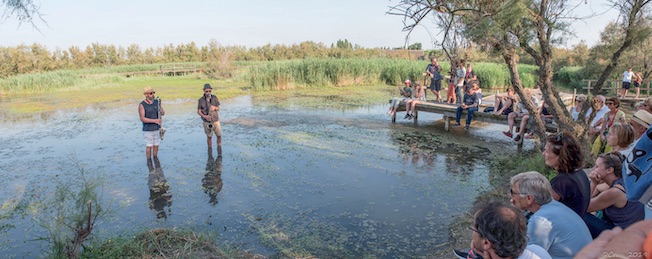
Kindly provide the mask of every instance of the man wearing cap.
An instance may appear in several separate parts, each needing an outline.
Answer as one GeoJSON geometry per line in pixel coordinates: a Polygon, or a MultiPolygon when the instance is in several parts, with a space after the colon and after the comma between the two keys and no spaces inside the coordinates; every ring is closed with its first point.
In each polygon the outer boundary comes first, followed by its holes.
{"type": "Polygon", "coordinates": [[[204,94],[198,101],[198,109],[197,114],[202,118],[204,131],[207,136],[207,143],[209,148],[212,148],[212,136],[214,133],[217,137],[218,152],[218,156],[222,156],[221,143],[221,128],[219,120],[218,112],[220,109],[220,103],[217,97],[212,94],[212,88],[210,84],[205,84],[203,88],[204,94]]]}
{"type": "Polygon", "coordinates": [[[652,123],[652,114],[644,110],[638,110],[633,116],[629,124],[634,128],[635,140],[628,150],[623,153],[628,153],[622,168],[625,184],[627,200],[638,200],[645,205],[645,219],[652,218],[652,134],[652,129],[650,126],[652,123]]]}
{"type": "Polygon", "coordinates": [[[149,160],[152,157],[156,158],[158,152],[160,141],[160,131],[162,120],[159,116],[159,113],[162,117],[165,113],[164,109],[154,97],[155,92],[153,88],[149,86],[146,86],[143,91],[145,98],[139,105],[138,111],[140,119],[143,125],[142,128],[146,145],[146,155],[149,160]]]}

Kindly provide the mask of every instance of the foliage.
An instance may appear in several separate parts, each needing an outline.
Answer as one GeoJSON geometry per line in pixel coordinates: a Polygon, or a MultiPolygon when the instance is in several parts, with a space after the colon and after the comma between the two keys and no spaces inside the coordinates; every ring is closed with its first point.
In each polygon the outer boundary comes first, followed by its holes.
{"type": "Polygon", "coordinates": [[[540,152],[533,151],[518,153],[518,160],[514,157],[499,155],[501,156],[495,156],[494,163],[492,163],[490,168],[491,182],[499,189],[505,186],[509,186],[509,182],[511,177],[519,173],[531,171],[536,171],[541,173],[550,179],[556,175],[556,172],[545,164],[543,157],[540,152]]]}
{"type": "Polygon", "coordinates": [[[73,158],[71,161],[79,176],[65,182],[56,182],[56,187],[54,194],[50,196],[40,198],[42,211],[38,216],[36,220],[48,231],[49,237],[43,238],[50,241],[52,247],[50,256],[56,258],[75,258],[81,246],[86,242],[86,238],[90,235],[97,218],[106,214],[105,208],[99,204],[101,199],[98,189],[102,182],[99,178],[90,176],[83,168],[80,163],[73,158]]]}
{"type": "Polygon", "coordinates": [[[583,67],[575,66],[567,66],[561,68],[555,75],[556,82],[563,85],[576,89],[581,90],[587,84],[581,80],[588,78],[585,75],[585,71],[583,67]]]}
{"type": "MultiPolygon", "coordinates": [[[[429,62],[425,61],[416,62],[411,60],[395,59],[307,59],[299,60],[268,62],[251,65],[246,76],[254,89],[269,90],[281,90],[301,87],[316,86],[372,85],[377,84],[401,85],[403,80],[407,78],[422,84],[425,80],[422,73],[429,62]]],[[[487,63],[476,63],[474,68],[483,88],[504,87],[512,85],[505,65],[487,63]]],[[[524,84],[528,87],[533,87],[536,80],[534,73],[537,67],[525,65],[521,65],[524,84]]],[[[440,62],[445,72],[449,70],[451,64],[440,62]]]]}
{"type": "Polygon", "coordinates": [[[185,230],[181,231],[164,229],[153,229],[139,234],[133,237],[121,237],[95,242],[81,253],[81,258],[186,258],[263,258],[260,256],[227,248],[220,248],[211,236],[197,233],[185,230]]]}

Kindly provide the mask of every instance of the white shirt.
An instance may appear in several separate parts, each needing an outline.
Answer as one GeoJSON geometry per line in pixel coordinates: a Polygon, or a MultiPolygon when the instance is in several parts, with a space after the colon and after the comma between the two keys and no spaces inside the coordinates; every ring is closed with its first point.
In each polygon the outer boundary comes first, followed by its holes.
{"type": "Polygon", "coordinates": [[[524,251],[518,258],[519,259],[552,259],[552,258],[546,250],[540,246],[535,244],[529,244],[531,245],[527,245],[524,251]]]}
{"type": "Polygon", "coordinates": [[[631,80],[634,75],[634,73],[629,71],[625,71],[623,74],[623,82],[627,82],[631,83],[631,80]]]}
{"type": "MultiPolygon", "coordinates": [[[[602,118],[603,118],[606,113],[609,112],[609,108],[605,105],[603,105],[601,109],[597,111],[597,112],[594,118],[591,123],[591,127],[595,127],[595,124],[602,118]]],[[[586,117],[588,118],[592,112],[592,106],[587,112],[586,117]]]]}

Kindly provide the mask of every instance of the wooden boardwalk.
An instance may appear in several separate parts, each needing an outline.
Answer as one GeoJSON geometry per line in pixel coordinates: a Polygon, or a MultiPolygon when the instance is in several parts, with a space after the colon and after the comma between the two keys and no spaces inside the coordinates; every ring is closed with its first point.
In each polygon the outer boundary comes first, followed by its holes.
{"type": "MultiPolygon", "coordinates": [[[[427,101],[417,104],[414,113],[414,123],[418,124],[418,114],[421,112],[426,112],[442,114],[445,122],[444,129],[448,132],[450,129],[451,119],[455,121],[457,105],[431,101],[427,101]]],[[[495,115],[492,113],[486,113],[481,111],[487,106],[480,106],[480,110],[473,113],[473,121],[480,121],[484,122],[508,125],[508,120],[507,115],[495,115]]],[[[557,132],[558,130],[557,126],[550,124],[546,124],[546,130],[549,132],[557,132]]],[[[405,102],[401,101],[397,110],[398,112],[405,111],[405,102]]],[[[519,127],[521,118],[516,118],[515,128],[519,127]]],[[[466,119],[467,111],[463,109],[462,114],[462,119],[466,119]]],[[[396,124],[396,113],[392,117],[392,122],[396,124]]],[[[393,100],[389,100],[390,105],[393,100]]]]}

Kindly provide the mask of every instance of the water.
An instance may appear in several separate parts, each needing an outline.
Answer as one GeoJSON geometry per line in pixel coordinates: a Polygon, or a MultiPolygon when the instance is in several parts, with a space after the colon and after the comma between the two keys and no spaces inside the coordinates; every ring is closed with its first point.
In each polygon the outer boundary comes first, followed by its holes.
{"type": "Polygon", "coordinates": [[[282,250],[297,255],[311,254],[320,257],[410,257],[426,255],[448,241],[448,226],[456,216],[467,212],[478,193],[489,188],[487,154],[495,145],[486,130],[443,132],[441,122],[436,122],[437,115],[421,115],[418,128],[409,123],[392,124],[383,105],[344,109],[308,109],[292,105],[284,107],[254,103],[250,97],[224,100],[220,115],[223,131],[223,156],[218,158],[215,149],[209,152],[193,100],[167,103],[164,125],[168,130],[159,152],[159,161],[148,165],[135,104],[91,107],[81,111],[60,111],[28,121],[4,122],[0,127],[0,177],[6,182],[0,193],[2,208],[0,216],[0,257],[34,257],[48,251],[47,241],[36,241],[48,233],[41,225],[48,220],[46,208],[50,208],[55,184],[69,182],[81,176],[70,160],[78,161],[88,177],[100,181],[103,204],[111,213],[100,219],[93,234],[102,239],[117,235],[131,235],[150,228],[171,228],[190,229],[215,235],[220,243],[268,256],[278,255],[282,250]]]}

